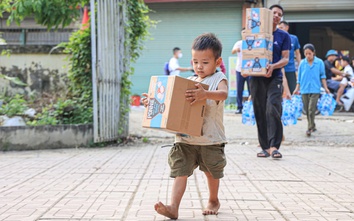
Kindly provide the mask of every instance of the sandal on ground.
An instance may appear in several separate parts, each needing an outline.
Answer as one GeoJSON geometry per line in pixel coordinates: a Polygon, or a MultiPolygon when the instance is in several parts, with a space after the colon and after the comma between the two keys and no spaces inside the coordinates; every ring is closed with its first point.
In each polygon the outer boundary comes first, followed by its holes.
{"type": "Polygon", "coordinates": [[[307,130],[306,133],[307,136],[311,136],[311,130],[307,130]]]}
{"type": "Polygon", "coordinates": [[[277,150],[274,150],[271,155],[273,159],[274,158],[278,158],[276,159],[282,158],[282,154],[277,150]]]}
{"type": "Polygon", "coordinates": [[[262,152],[257,153],[257,157],[265,158],[270,156],[270,154],[265,150],[260,151],[262,152]]]}

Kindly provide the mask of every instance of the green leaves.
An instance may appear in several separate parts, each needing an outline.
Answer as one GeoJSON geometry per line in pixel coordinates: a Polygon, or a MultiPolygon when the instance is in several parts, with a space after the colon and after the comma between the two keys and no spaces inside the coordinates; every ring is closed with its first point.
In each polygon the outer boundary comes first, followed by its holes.
{"type": "Polygon", "coordinates": [[[0,3],[0,16],[4,10],[10,13],[10,15],[7,21],[8,26],[11,22],[15,22],[19,25],[24,18],[32,15],[37,23],[47,27],[49,31],[49,29],[53,28],[58,29],[60,25],[64,28],[80,17],[80,8],[89,3],[89,0],[16,0],[11,4],[9,0],[3,0],[6,2],[0,3]]]}
{"type": "Polygon", "coordinates": [[[23,82],[17,77],[9,77],[2,74],[0,74],[0,78],[3,78],[10,81],[15,84],[21,86],[26,86],[28,85],[23,82]]]}
{"type": "MultiPolygon", "coordinates": [[[[91,55],[91,27],[86,28],[88,29],[80,30],[72,34],[68,43],[62,43],[58,47],[65,47],[64,52],[69,54],[69,62],[70,64],[68,77],[69,81],[68,86],[68,93],[65,98],[57,100],[43,107],[41,112],[36,115],[36,118],[26,122],[30,125],[46,125],[88,123],[93,122],[91,55]]],[[[5,11],[11,13],[7,23],[15,22],[19,25],[23,19],[29,16],[33,16],[37,23],[45,26],[49,29],[53,28],[57,29],[60,26],[64,27],[70,24],[74,21],[79,18],[80,14],[78,7],[82,7],[90,2],[87,0],[0,0],[0,18],[5,11]]],[[[135,62],[142,52],[143,46],[143,41],[148,37],[148,29],[157,23],[149,19],[148,15],[149,11],[143,0],[127,0],[121,5],[127,12],[128,18],[126,18],[127,24],[125,28],[125,44],[129,50],[124,54],[129,55],[125,57],[123,63],[128,64],[135,62]]],[[[128,66],[121,80],[120,115],[121,119],[125,119],[126,115],[129,111],[129,104],[130,90],[132,83],[128,77],[134,73],[133,67],[128,66]]],[[[13,112],[22,111],[19,107],[24,104],[18,100],[12,104],[13,112]]],[[[21,85],[17,79],[8,79],[17,84],[21,85]]],[[[123,130],[123,125],[120,125],[120,130],[123,130]]],[[[121,124],[125,120],[120,120],[121,124]]]]}
{"type": "Polygon", "coordinates": [[[0,108],[0,115],[6,115],[9,117],[11,117],[17,115],[23,115],[25,110],[28,109],[26,100],[24,99],[22,95],[17,94],[7,102],[5,100],[5,102],[0,108]]]}

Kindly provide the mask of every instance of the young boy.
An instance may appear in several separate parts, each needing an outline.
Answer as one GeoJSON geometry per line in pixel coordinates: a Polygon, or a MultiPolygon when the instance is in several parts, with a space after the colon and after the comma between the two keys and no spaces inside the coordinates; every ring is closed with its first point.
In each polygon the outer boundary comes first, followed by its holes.
{"type": "MultiPolygon", "coordinates": [[[[218,197],[219,183],[219,179],[223,177],[223,171],[226,164],[226,158],[224,154],[224,148],[226,140],[223,123],[223,113],[224,101],[228,95],[227,77],[221,72],[216,72],[216,69],[220,64],[222,60],[221,56],[222,48],[221,43],[214,34],[210,33],[199,35],[194,41],[192,47],[192,56],[193,68],[196,75],[188,78],[209,85],[209,90],[205,90],[199,83],[196,83],[196,88],[187,90],[185,94],[186,100],[190,101],[192,106],[197,101],[202,100],[206,100],[206,108],[202,130],[204,135],[198,137],[176,134],[174,146],[171,148],[168,159],[171,170],[170,176],[174,178],[174,182],[171,195],[171,204],[165,205],[161,202],[156,203],[154,207],[157,212],[162,215],[177,220],[180,203],[186,188],[187,182],[187,178],[192,175],[194,170],[199,166],[199,169],[204,172],[207,178],[209,193],[209,200],[206,208],[203,212],[203,215],[217,215],[220,205],[218,197]]],[[[148,95],[144,92],[143,105],[148,106],[148,95]]]]}
{"type": "Polygon", "coordinates": [[[354,80],[354,73],[352,68],[350,64],[350,60],[349,57],[345,56],[343,56],[341,60],[341,66],[344,67],[343,74],[343,78],[340,83],[339,88],[337,92],[336,99],[337,105],[342,106],[343,106],[342,101],[341,103],[340,99],[343,94],[345,89],[348,85],[350,82],[354,80]]]}

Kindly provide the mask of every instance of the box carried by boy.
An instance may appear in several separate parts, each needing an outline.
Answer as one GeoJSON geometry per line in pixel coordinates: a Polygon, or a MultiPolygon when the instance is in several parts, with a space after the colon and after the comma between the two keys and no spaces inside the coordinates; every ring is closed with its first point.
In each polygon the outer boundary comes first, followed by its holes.
{"type": "MultiPolygon", "coordinates": [[[[151,76],[150,85],[148,94],[149,96],[149,103],[144,113],[142,126],[146,128],[161,129],[169,132],[186,134],[194,136],[202,136],[202,129],[206,100],[197,102],[192,105],[186,100],[185,93],[188,89],[192,89],[196,88],[195,84],[199,83],[198,82],[178,76],[151,76]]],[[[208,90],[208,85],[202,84],[203,88],[208,90]]]]}

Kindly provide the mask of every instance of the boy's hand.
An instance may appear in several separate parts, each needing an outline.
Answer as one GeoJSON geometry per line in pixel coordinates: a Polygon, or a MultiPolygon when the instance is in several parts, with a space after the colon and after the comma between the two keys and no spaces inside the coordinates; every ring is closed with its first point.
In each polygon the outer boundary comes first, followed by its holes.
{"type": "Polygon", "coordinates": [[[191,101],[191,105],[193,105],[196,101],[201,100],[205,100],[206,98],[206,92],[204,88],[203,88],[201,84],[198,83],[194,86],[198,87],[196,88],[197,89],[187,90],[185,94],[186,100],[187,100],[191,101]]]}
{"type": "Polygon", "coordinates": [[[147,107],[149,102],[148,95],[147,93],[142,93],[143,99],[142,97],[142,102],[145,108],[146,107],[147,107]]]}

